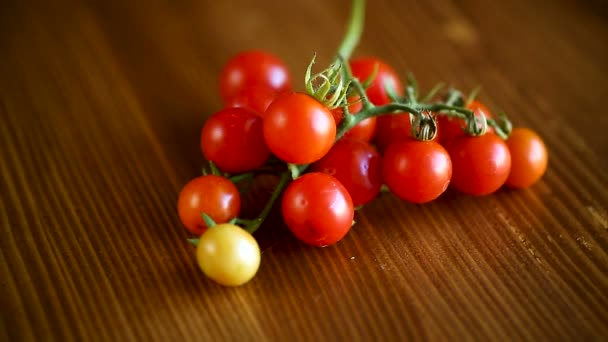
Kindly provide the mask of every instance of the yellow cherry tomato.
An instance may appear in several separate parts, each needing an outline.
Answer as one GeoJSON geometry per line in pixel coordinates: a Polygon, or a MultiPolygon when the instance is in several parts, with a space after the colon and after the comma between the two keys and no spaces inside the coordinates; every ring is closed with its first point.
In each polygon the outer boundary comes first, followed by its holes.
{"type": "Polygon", "coordinates": [[[199,266],[205,275],[220,284],[227,286],[238,286],[244,284],[253,278],[257,272],[260,264],[260,251],[258,243],[250,233],[238,226],[231,224],[219,224],[210,228],[200,237],[196,252],[197,259],[199,266]]]}

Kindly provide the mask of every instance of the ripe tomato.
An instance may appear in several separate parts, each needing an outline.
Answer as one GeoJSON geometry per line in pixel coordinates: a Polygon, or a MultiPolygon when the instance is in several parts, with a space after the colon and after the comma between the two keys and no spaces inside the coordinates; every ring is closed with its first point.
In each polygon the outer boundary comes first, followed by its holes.
{"type": "Polygon", "coordinates": [[[461,135],[449,141],[446,147],[452,161],[453,171],[451,183],[454,188],[464,193],[474,195],[484,195],[489,194],[499,189],[506,181],[511,168],[511,156],[508,148],[505,142],[493,133],[488,133],[481,136],[475,136],[461,135]]]}
{"type": "Polygon", "coordinates": [[[253,278],[257,272],[260,264],[260,249],[258,244],[251,234],[238,226],[231,224],[219,224],[210,228],[200,237],[196,252],[197,261],[200,268],[204,274],[221,285],[230,286],[238,286],[247,282],[253,278]]]}
{"type": "Polygon", "coordinates": [[[448,187],[452,174],[452,163],[447,151],[436,141],[421,141],[409,139],[391,144],[387,149],[383,157],[382,168],[383,180],[390,190],[399,198],[414,203],[423,203],[431,201],[440,196],[448,187]]]}
{"type": "Polygon", "coordinates": [[[366,58],[353,59],[350,64],[353,76],[359,79],[362,83],[370,77],[377,65],[378,67],[375,79],[372,81],[371,85],[367,88],[366,93],[372,103],[376,105],[382,105],[392,102],[386,91],[387,87],[391,87],[397,96],[403,96],[404,89],[402,84],[393,68],[379,59],[371,57],[366,58]]]}
{"type": "Polygon", "coordinates": [[[382,152],[392,143],[404,140],[411,138],[411,131],[412,127],[409,113],[403,113],[405,114],[391,115],[385,115],[378,117],[375,140],[378,149],[382,152]]]}
{"type": "Polygon", "coordinates": [[[377,124],[377,117],[371,117],[361,121],[356,125],[346,132],[343,138],[347,138],[356,139],[366,142],[370,142],[373,138],[375,136],[377,124]]]}
{"type": "Polygon", "coordinates": [[[326,173],[335,177],[347,190],[351,197],[355,207],[365,204],[375,198],[379,192],[382,184],[380,155],[373,146],[366,142],[361,140],[349,138],[343,138],[337,142],[325,156],[318,161],[311,165],[311,171],[326,173]]]}
{"type": "Polygon", "coordinates": [[[334,177],[324,173],[312,172],[301,176],[292,182],[284,192],[282,202],[282,213],[284,221],[293,234],[302,241],[313,246],[325,246],[335,243],[343,238],[350,229],[354,215],[353,202],[346,188],[334,177]]]}
{"type": "MultiPolygon", "coordinates": [[[[458,136],[464,135],[464,129],[466,128],[466,124],[465,120],[453,117],[451,118],[444,115],[439,115],[437,119],[438,131],[436,138],[440,143],[444,145],[449,141],[458,136]]],[[[479,117],[482,112],[486,118],[493,118],[492,114],[486,106],[480,102],[475,100],[470,103],[466,108],[473,111],[475,116],[479,117]]],[[[488,125],[486,133],[493,133],[494,129],[488,125]]]]}
{"type": "Polygon", "coordinates": [[[265,143],[262,128],[263,122],[261,117],[251,110],[244,108],[227,108],[216,113],[207,120],[202,130],[200,143],[202,151],[206,159],[212,161],[223,171],[231,173],[239,173],[253,170],[261,166],[268,159],[270,152],[265,143]]]}
{"type": "Polygon", "coordinates": [[[285,162],[296,164],[307,164],[318,160],[329,151],[335,139],[336,133],[336,125],[331,113],[326,107],[312,97],[302,93],[292,93],[278,96],[263,115],[263,132],[266,143],[272,153],[285,162]]]}
{"type": "Polygon", "coordinates": [[[198,177],[193,179],[184,186],[180,193],[178,201],[178,213],[181,220],[185,227],[191,232],[197,235],[201,235],[207,228],[201,213],[205,213],[218,223],[226,222],[238,215],[240,209],[241,201],[240,195],[236,186],[228,179],[224,177],[212,175],[198,177]]]}
{"type": "Polygon", "coordinates": [[[225,107],[229,108],[232,107],[244,107],[252,110],[261,115],[278,95],[278,93],[274,90],[265,86],[256,85],[248,87],[242,89],[233,96],[228,99],[225,103],[225,107]]]}
{"type": "Polygon", "coordinates": [[[532,130],[525,128],[514,128],[506,143],[510,152],[512,161],[511,170],[506,182],[508,186],[516,188],[524,188],[530,186],[536,182],[542,177],[546,170],[548,161],[548,153],[545,145],[542,139],[532,130]]]}
{"type": "Polygon", "coordinates": [[[259,86],[267,88],[277,92],[291,91],[291,78],[285,64],[277,57],[267,52],[255,50],[242,52],[231,58],[223,68],[220,77],[220,90],[222,98],[227,101],[241,91],[252,86],[259,86]]]}
{"type": "MultiPolygon", "coordinates": [[[[374,135],[376,130],[377,117],[370,117],[360,122],[349,130],[344,136],[344,138],[348,138],[359,139],[367,142],[371,141],[374,135]]],[[[351,105],[349,105],[349,114],[354,115],[361,110],[363,105],[361,101],[359,101],[359,96],[351,96],[348,100],[351,105]]],[[[332,114],[335,120],[337,126],[340,124],[343,118],[343,109],[339,107],[332,110],[332,114]]]]}

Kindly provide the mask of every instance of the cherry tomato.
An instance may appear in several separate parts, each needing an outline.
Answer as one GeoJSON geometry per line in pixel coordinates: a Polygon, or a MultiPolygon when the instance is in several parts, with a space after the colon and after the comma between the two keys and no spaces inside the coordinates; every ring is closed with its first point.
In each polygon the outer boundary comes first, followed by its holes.
{"type": "Polygon", "coordinates": [[[260,249],[258,244],[251,234],[238,226],[231,224],[219,224],[207,230],[200,238],[196,251],[196,255],[199,266],[204,274],[221,285],[230,286],[237,286],[242,285],[252,279],[257,272],[260,264],[260,249]]]}
{"type": "Polygon", "coordinates": [[[244,107],[252,110],[261,115],[278,95],[278,93],[274,90],[265,86],[256,85],[244,88],[228,99],[225,103],[225,107],[244,107]]]}
{"type": "Polygon", "coordinates": [[[413,203],[423,203],[431,201],[440,196],[448,187],[452,174],[452,163],[447,151],[436,141],[420,141],[409,139],[391,144],[387,149],[383,157],[382,168],[383,180],[390,190],[399,198],[413,203]]]}
{"type": "Polygon", "coordinates": [[[510,152],[512,161],[511,170],[506,182],[508,186],[516,188],[522,188],[529,187],[540,179],[546,171],[548,160],[548,153],[545,145],[542,139],[532,130],[525,128],[514,128],[506,142],[510,152]]]}
{"type": "Polygon", "coordinates": [[[350,229],[354,215],[353,202],[346,188],[334,177],[324,173],[312,172],[301,176],[292,182],[284,192],[282,202],[282,215],[287,226],[296,237],[307,244],[315,246],[325,246],[335,243],[343,238],[350,229]]]}
{"type": "Polygon", "coordinates": [[[329,174],[335,177],[347,190],[351,197],[355,207],[368,203],[379,193],[382,184],[381,169],[381,161],[380,156],[376,149],[368,143],[359,139],[343,138],[337,142],[325,156],[318,161],[311,165],[311,171],[321,172],[329,174]]]}
{"type": "Polygon", "coordinates": [[[452,161],[453,171],[451,183],[454,188],[464,193],[474,195],[484,195],[489,194],[499,189],[506,181],[511,168],[511,156],[508,148],[505,142],[493,133],[488,133],[481,136],[475,136],[461,135],[449,141],[446,147],[452,161]]]}
{"type": "Polygon", "coordinates": [[[218,223],[226,222],[238,215],[240,209],[241,201],[240,195],[236,186],[228,179],[224,177],[212,175],[198,177],[193,179],[184,186],[180,193],[178,201],[178,213],[181,220],[185,227],[191,232],[197,235],[201,235],[207,228],[201,213],[205,213],[218,223]]]}
{"type": "MultiPolygon", "coordinates": [[[[344,136],[344,138],[348,138],[359,139],[367,142],[371,141],[374,136],[376,129],[377,117],[371,117],[363,120],[349,130],[344,136]]],[[[359,99],[359,96],[351,96],[348,100],[351,105],[349,105],[349,113],[353,115],[359,112],[362,108],[362,103],[359,99]]],[[[337,126],[340,124],[343,118],[343,109],[339,107],[332,110],[332,114],[335,120],[337,126]]]]}
{"type": "Polygon", "coordinates": [[[291,90],[291,78],[285,64],[277,57],[267,52],[255,50],[240,53],[230,59],[223,68],[220,77],[220,90],[222,98],[227,101],[244,89],[254,86],[260,86],[265,87],[279,93],[291,90]]]}
{"type": "Polygon", "coordinates": [[[373,138],[375,136],[377,124],[377,117],[371,117],[361,121],[356,125],[348,131],[346,133],[342,138],[348,138],[361,140],[365,142],[370,142],[373,138]]]}
{"type": "MultiPolygon", "coordinates": [[[[466,124],[465,120],[453,117],[448,117],[444,115],[439,115],[437,119],[438,131],[436,138],[441,144],[445,145],[446,143],[454,138],[465,134],[464,129],[466,128],[466,124]]],[[[466,108],[474,112],[475,117],[479,117],[482,112],[486,118],[493,118],[492,114],[486,106],[480,102],[475,100],[470,103],[466,108]]],[[[493,133],[494,129],[488,125],[486,133],[493,133]]]]}
{"type": "Polygon", "coordinates": [[[385,115],[378,117],[375,140],[378,149],[382,152],[392,143],[404,140],[411,138],[411,129],[412,129],[409,112],[404,114],[392,115],[385,115]]]}
{"type": "Polygon", "coordinates": [[[318,160],[329,151],[335,139],[336,133],[336,125],[331,113],[326,107],[312,97],[302,93],[291,93],[279,96],[270,106],[264,114],[263,119],[263,132],[266,143],[272,153],[285,162],[296,164],[307,164],[318,160]]]}
{"type": "Polygon", "coordinates": [[[270,152],[265,143],[263,133],[263,120],[257,113],[245,108],[228,108],[214,114],[206,121],[201,134],[201,149],[206,159],[212,161],[223,171],[231,173],[239,173],[249,171],[259,167],[268,159],[270,152]]]}
{"type": "Polygon", "coordinates": [[[376,105],[382,105],[392,102],[386,91],[387,87],[391,87],[397,96],[403,96],[403,86],[396,73],[392,67],[377,58],[369,57],[367,58],[363,58],[355,59],[350,62],[350,66],[354,77],[358,78],[362,82],[366,81],[372,74],[377,65],[378,69],[375,78],[367,89],[366,93],[372,103],[376,105]]]}

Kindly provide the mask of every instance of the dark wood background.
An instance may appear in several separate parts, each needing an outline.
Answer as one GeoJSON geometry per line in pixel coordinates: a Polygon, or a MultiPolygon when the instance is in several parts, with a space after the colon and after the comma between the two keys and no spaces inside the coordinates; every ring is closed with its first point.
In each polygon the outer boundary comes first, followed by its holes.
{"type": "Polygon", "coordinates": [[[1,341],[285,340],[292,337],[308,340],[352,339],[603,340],[608,338],[608,124],[605,102],[608,97],[608,13],[600,2],[567,0],[512,1],[442,0],[420,2],[395,0],[369,1],[366,30],[357,55],[380,55],[402,73],[413,70],[425,90],[441,80],[467,90],[482,84],[481,99],[493,108],[507,111],[516,125],[532,127],[544,137],[550,153],[550,166],[543,180],[526,191],[502,190],[490,196],[475,198],[449,192],[430,205],[414,206],[385,195],[356,214],[358,223],[340,244],[322,249],[304,246],[289,234],[277,211],[256,235],[263,249],[261,269],[253,282],[239,288],[224,288],[206,279],[199,270],[176,213],[176,197],[182,185],[200,172],[202,161],[198,139],[205,118],[220,108],[217,81],[221,66],[233,53],[250,48],[268,49],[285,59],[297,81],[315,51],[321,66],[332,58],[343,32],[349,10],[349,1],[244,1],[3,1],[0,7],[0,210],[2,221],[0,264],[1,341]]]}

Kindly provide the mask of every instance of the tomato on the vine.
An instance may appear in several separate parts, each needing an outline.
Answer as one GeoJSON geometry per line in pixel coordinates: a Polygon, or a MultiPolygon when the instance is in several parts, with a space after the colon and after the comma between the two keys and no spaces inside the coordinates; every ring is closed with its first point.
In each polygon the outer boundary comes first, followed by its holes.
{"type": "Polygon", "coordinates": [[[318,160],[329,151],[335,139],[336,133],[336,124],[330,111],[321,103],[307,94],[299,93],[291,93],[278,96],[263,115],[263,132],[266,143],[272,153],[285,162],[296,164],[307,164],[318,160]]]}
{"type": "Polygon", "coordinates": [[[516,188],[523,188],[528,187],[535,183],[542,177],[546,170],[548,162],[548,153],[545,145],[542,139],[533,131],[527,128],[514,128],[506,142],[510,152],[512,161],[510,174],[506,182],[508,186],[516,188]]]}
{"type": "Polygon", "coordinates": [[[257,272],[260,264],[260,249],[258,243],[250,233],[235,225],[231,224],[218,224],[208,229],[205,233],[200,236],[196,251],[196,255],[199,267],[204,274],[221,285],[230,286],[238,286],[247,282],[253,278],[257,272]]]}
{"type": "Polygon", "coordinates": [[[453,172],[451,183],[455,189],[464,193],[474,195],[484,195],[489,194],[499,189],[506,181],[511,168],[511,156],[508,148],[505,142],[494,133],[489,133],[479,136],[461,135],[451,140],[447,143],[446,148],[452,161],[453,172]]]}
{"type": "Polygon", "coordinates": [[[254,85],[242,89],[231,97],[225,101],[225,107],[241,107],[248,108],[254,111],[259,115],[261,115],[278,95],[277,91],[266,86],[254,85]]]}
{"type": "Polygon", "coordinates": [[[210,175],[195,178],[188,182],[182,189],[179,195],[178,204],[178,213],[182,222],[187,229],[194,234],[199,235],[207,230],[207,226],[202,217],[202,213],[206,214],[216,222],[220,223],[227,222],[238,215],[241,203],[241,198],[237,187],[228,179],[222,176],[210,175]]]}
{"type": "Polygon", "coordinates": [[[387,92],[386,88],[391,88],[397,96],[403,96],[404,91],[403,86],[397,74],[393,68],[378,58],[370,57],[351,60],[350,65],[353,76],[359,79],[360,83],[366,81],[373,73],[377,67],[377,75],[366,90],[366,93],[372,103],[376,105],[383,105],[392,102],[387,92]]]}
{"type": "Polygon", "coordinates": [[[267,52],[256,50],[251,50],[242,52],[231,58],[223,68],[220,77],[220,89],[221,95],[224,101],[228,101],[239,92],[246,88],[257,86],[265,87],[279,93],[291,90],[291,78],[284,62],[274,55],[267,52]]]}
{"type": "Polygon", "coordinates": [[[393,143],[411,138],[411,134],[412,126],[409,112],[408,113],[400,114],[385,115],[378,117],[375,141],[378,148],[383,153],[389,145],[393,143]]]}
{"type": "Polygon", "coordinates": [[[409,139],[391,144],[387,149],[383,157],[382,168],[383,180],[390,190],[399,198],[413,203],[423,203],[431,201],[440,196],[448,187],[452,174],[452,163],[447,151],[436,141],[421,141],[409,139]]]}
{"type": "MultiPolygon", "coordinates": [[[[371,141],[375,134],[377,118],[375,117],[371,117],[363,120],[346,132],[343,138],[348,138],[359,139],[367,142],[371,141]]],[[[350,96],[347,101],[351,103],[348,108],[351,115],[354,115],[360,111],[363,106],[359,96],[350,96]]],[[[339,107],[331,111],[337,126],[341,123],[344,115],[343,108],[339,107]]]]}
{"type": "MultiPolygon", "coordinates": [[[[355,114],[359,112],[363,107],[362,101],[361,101],[359,96],[355,95],[356,96],[350,96],[347,98],[348,106],[348,110],[350,114],[355,114]]],[[[331,112],[336,124],[339,125],[343,119],[344,115],[342,107],[337,107],[333,109],[332,108],[331,112]]]]}
{"type": "Polygon", "coordinates": [[[358,139],[344,138],[337,142],[323,158],[311,165],[311,171],[321,172],[329,174],[335,177],[348,191],[355,207],[365,204],[369,202],[376,197],[380,190],[382,184],[381,169],[381,159],[379,154],[373,146],[366,142],[358,139]]]}
{"type": "MultiPolygon", "coordinates": [[[[436,140],[437,140],[444,145],[449,141],[457,137],[465,134],[464,130],[466,129],[466,120],[454,117],[449,117],[445,115],[439,115],[437,119],[437,124],[438,126],[436,140]]],[[[493,118],[493,116],[489,109],[483,104],[475,99],[465,107],[473,112],[475,117],[478,118],[482,113],[487,118],[493,118]]],[[[488,125],[486,133],[493,133],[494,129],[488,125]]]]}
{"type": "Polygon", "coordinates": [[[202,130],[200,143],[202,151],[206,159],[214,162],[220,170],[231,173],[238,173],[250,171],[263,165],[271,154],[265,143],[262,128],[263,122],[261,117],[253,111],[246,108],[227,108],[212,115],[206,122],[202,130]]]}
{"type": "Polygon", "coordinates": [[[325,246],[335,243],[343,238],[351,228],[354,215],[353,202],[346,188],[334,177],[324,173],[312,172],[301,176],[292,182],[284,192],[282,202],[282,213],[285,223],[294,235],[303,242],[315,246],[325,246]]]}

